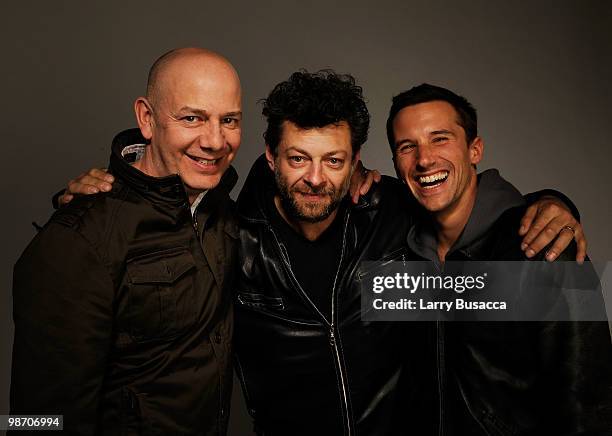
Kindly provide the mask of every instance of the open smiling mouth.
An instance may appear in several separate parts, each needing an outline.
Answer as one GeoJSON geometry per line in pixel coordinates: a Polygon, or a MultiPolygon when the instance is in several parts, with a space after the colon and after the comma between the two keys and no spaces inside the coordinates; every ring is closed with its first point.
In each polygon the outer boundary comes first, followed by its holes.
{"type": "Polygon", "coordinates": [[[186,154],[189,158],[193,160],[203,166],[213,166],[221,159],[211,159],[213,160],[201,158],[187,154],[186,154]]]}
{"type": "Polygon", "coordinates": [[[427,189],[431,189],[436,187],[440,185],[446,181],[450,172],[444,170],[427,176],[420,176],[416,178],[417,181],[422,188],[427,189]]]}

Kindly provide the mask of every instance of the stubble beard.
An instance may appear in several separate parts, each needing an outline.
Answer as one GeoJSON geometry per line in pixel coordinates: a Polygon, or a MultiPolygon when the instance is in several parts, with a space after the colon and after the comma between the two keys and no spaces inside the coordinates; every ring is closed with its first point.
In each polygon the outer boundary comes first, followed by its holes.
{"type": "Polygon", "coordinates": [[[289,187],[287,181],[278,170],[278,165],[275,170],[275,179],[282,208],[288,216],[299,221],[311,223],[316,223],[324,220],[330,216],[339,206],[348,191],[352,170],[344,181],[339,191],[334,186],[315,190],[305,185],[300,189],[289,187]],[[301,203],[296,199],[297,191],[309,193],[314,193],[327,196],[331,199],[321,207],[317,204],[313,204],[309,206],[308,202],[301,203]]]}

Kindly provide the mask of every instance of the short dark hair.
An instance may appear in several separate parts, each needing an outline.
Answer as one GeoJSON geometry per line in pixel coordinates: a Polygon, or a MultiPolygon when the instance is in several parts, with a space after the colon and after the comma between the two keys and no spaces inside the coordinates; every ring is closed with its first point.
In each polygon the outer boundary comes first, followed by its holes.
{"type": "Polygon", "coordinates": [[[466,98],[455,93],[445,88],[424,83],[420,85],[416,86],[393,97],[392,104],[386,125],[387,137],[392,153],[395,153],[395,139],[393,131],[393,122],[398,113],[404,108],[410,106],[422,103],[434,101],[445,101],[452,105],[458,115],[458,123],[465,131],[467,143],[469,144],[478,136],[477,123],[477,115],[476,110],[473,106],[466,98]]]}
{"type": "Polygon", "coordinates": [[[363,95],[362,88],[357,85],[353,76],[346,74],[338,74],[331,70],[322,70],[312,73],[301,70],[292,74],[289,79],[276,85],[267,98],[263,100],[263,114],[267,120],[267,128],[264,134],[266,143],[275,155],[281,138],[283,122],[289,121],[302,129],[319,128],[346,121],[350,130],[353,155],[357,152],[366,141],[368,136],[370,116],[363,95]]]}

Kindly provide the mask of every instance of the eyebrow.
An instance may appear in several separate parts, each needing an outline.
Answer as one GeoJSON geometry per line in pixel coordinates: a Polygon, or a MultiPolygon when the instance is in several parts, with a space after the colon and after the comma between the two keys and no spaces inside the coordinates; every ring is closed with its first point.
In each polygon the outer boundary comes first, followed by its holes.
{"type": "MultiPolygon", "coordinates": [[[[452,133],[454,132],[447,130],[444,129],[440,130],[436,130],[429,133],[429,137],[430,136],[442,134],[451,135],[456,137],[455,133],[452,133]]],[[[411,139],[403,139],[401,140],[396,142],[394,146],[398,147],[407,143],[417,143],[411,139]]]]}
{"type": "Polygon", "coordinates": [[[396,147],[400,147],[398,146],[408,143],[414,143],[416,142],[410,139],[403,139],[401,140],[396,142],[396,147]]]}
{"type": "MultiPolygon", "coordinates": [[[[310,156],[310,153],[309,153],[305,150],[299,147],[295,146],[289,146],[286,151],[288,152],[292,151],[296,151],[303,154],[310,156]]],[[[324,154],[323,156],[326,157],[341,153],[347,154],[345,150],[334,150],[324,154]]]]}
{"type": "MultiPolygon", "coordinates": [[[[190,112],[203,115],[208,115],[208,111],[204,109],[201,109],[188,106],[185,106],[178,110],[179,113],[186,112],[190,112]]],[[[236,110],[237,111],[232,111],[225,113],[222,115],[223,117],[232,116],[242,116],[242,111],[236,110]]]]}
{"type": "Polygon", "coordinates": [[[432,135],[442,134],[446,134],[449,135],[456,136],[455,133],[454,133],[451,131],[443,129],[444,130],[439,130],[433,131],[430,133],[430,137],[432,135]]]}

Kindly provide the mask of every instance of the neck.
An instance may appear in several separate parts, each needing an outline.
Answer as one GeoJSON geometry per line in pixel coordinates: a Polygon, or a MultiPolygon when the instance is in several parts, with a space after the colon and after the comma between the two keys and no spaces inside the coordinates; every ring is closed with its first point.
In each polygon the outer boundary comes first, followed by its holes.
{"type": "MultiPolygon", "coordinates": [[[[150,147],[146,147],[141,159],[135,162],[132,166],[148,176],[155,177],[166,177],[172,175],[165,170],[161,165],[157,163],[153,153],[149,152],[150,147]]],[[[202,191],[194,190],[183,184],[190,206],[194,202],[202,191]]]]}
{"type": "Polygon", "coordinates": [[[461,196],[454,204],[442,211],[436,212],[433,215],[435,222],[437,233],[437,240],[438,244],[437,251],[439,260],[443,262],[449,251],[457,241],[467,224],[475,203],[477,191],[476,177],[473,177],[469,185],[461,196]]]}
{"type": "Polygon", "coordinates": [[[296,231],[308,240],[313,241],[317,240],[321,235],[333,222],[339,209],[334,210],[329,216],[323,220],[314,223],[290,218],[283,209],[281,203],[279,196],[275,196],[274,201],[276,208],[284,220],[296,231]]]}

